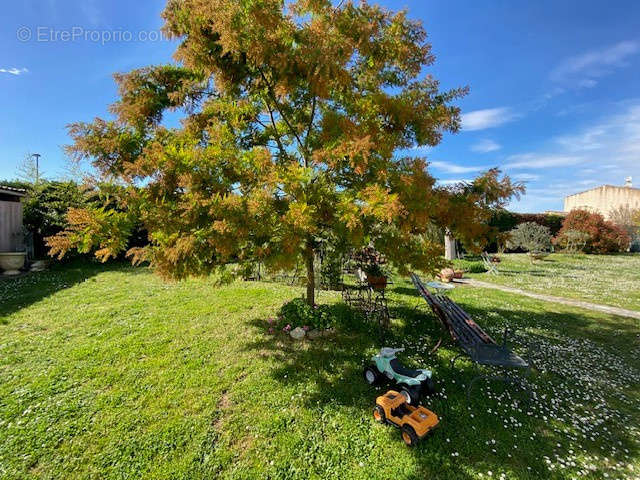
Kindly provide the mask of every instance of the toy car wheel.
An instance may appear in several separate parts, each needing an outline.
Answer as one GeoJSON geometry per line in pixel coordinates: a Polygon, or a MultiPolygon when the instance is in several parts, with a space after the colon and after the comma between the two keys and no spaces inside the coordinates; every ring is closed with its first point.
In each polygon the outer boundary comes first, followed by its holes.
{"type": "Polygon", "coordinates": [[[404,386],[400,393],[404,396],[408,404],[413,405],[418,405],[420,398],[420,392],[419,388],[414,387],[410,387],[404,386]]]}
{"type": "Polygon", "coordinates": [[[370,385],[375,385],[379,383],[381,375],[380,374],[376,367],[372,366],[370,366],[364,369],[364,378],[366,382],[370,385]]]}
{"type": "Polygon", "coordinates": [[[415,431],[412,427],[408,425],[404,425],[401,430],[402,434],[402,438],[404,442],[407,446],[411,447],[415,446],[419,439],[415,431]]]}
{"type": "Polygon", "coordinates": [[[436,389],[435,382],[430,378],[429,378],[423,382],[422,383],[422,392],[427,395],[432,395],[436,393],[436,389]]]}
{"type": "Polygon", "coordinates": [[[384,410],[381,406],[377,405],[374,409],[373,415],[375,420],[380,423],[384,423],[386,420],[386,416],[384,410]]]}

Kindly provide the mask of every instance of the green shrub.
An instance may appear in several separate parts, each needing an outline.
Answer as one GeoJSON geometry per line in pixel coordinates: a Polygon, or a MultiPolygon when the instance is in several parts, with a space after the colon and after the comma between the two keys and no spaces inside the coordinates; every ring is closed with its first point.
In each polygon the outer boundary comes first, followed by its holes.
{"type": "Polygon", "coordinates": [[[454,260],[453,262],[455,269],[461,269],[467,272],[472,273],[485,273],[487,270],[483,263],[480,261],[466,259],[463,260],[454,260]]]}
{"type": "Polygon", "coordinates": [[[284,304],[279,311],[277,322],[275,322],[275,328],[282,329],[288,331],[300,327],[307,327],[307,329],[326,329],[335,326],[335,318],[331,311],[331,307],[327,305],[316,305],[312,307],[307,304],[303,298],[297,298],[284,304]]]}
{"type": "Polygon", "coordinates": [[[255,263],[251,262],[244,262],[236,265],[235,268],[235,275],[241,278],[246,281],[252,279],[258,278],[259,265],[255,263]]]}
{"type": "Polygon", "coordinates": [[[68,208],[80,208],[88,204],[82,187],[71,181],[62,182],[52,181],[42,181],[35,184],[29,184],[27,189],[28,195],[24,202],[24,227],[33,234],[35,255],[38,258],[46,256],[47,250],[45,243],[46,238],[57,234],[68,226],[67,217],[68,208]]]}
{"type": "Polygon", "coordinates": [[[474,262],[470,264],[470,266],[466,270],[470,273],[485,273],[487,270],[484,264],[480,262],[474,262]]]}
{"type": "Polygon", "coordinates": [[[509,249],[516,249],[520,248],[529,253],[536,253],[548,251],[551,247],[551,233],[549,227],[544,226],[534,222],[526,222],[520,224],[510,232],[510,237],[507,245],[509,249]]]}
{"type": "Polygon", "coordinates": [[[562,227],[563,217],[551,214],[525,214],[507,211],[508,210],[498,210],[493,215],[488,225],[496,228],[501,232],[507,232],[512,230],[518,225],[523,223],[532,222],[549,228],[551,235],[556,235],[562,227]]]}
{"type": "Polygon", "coordinates": [[[584,252],[587,244],[591,238],[589,233],[577,230],[570,230],[565,231],[562,237],[559,237],[557,244],[565,249],[566,252],[571,253],[584,252]]]}

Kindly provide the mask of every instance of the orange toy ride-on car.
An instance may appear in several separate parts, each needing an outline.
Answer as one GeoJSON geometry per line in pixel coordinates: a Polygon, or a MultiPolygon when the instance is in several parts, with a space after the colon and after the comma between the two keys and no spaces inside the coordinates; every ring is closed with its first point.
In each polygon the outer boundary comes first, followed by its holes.
{"type": "Polygon", "coordinates": [[[408,404],[405,397],[401,394],[392,390],[376,399],[376,405],[373,413],[375,420],[381,423],[389,423],[401,429],[403,442],[408,446],[413,446],[424,437],[439,424],[439,419],[436,414],[421,406],[415,407],[408,404]]]}

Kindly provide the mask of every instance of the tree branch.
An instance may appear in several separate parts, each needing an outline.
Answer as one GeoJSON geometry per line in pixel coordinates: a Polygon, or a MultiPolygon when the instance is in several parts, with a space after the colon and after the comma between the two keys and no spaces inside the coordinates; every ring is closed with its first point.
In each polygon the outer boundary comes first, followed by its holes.
{"type": "Polygon", "coordinates": [[[265,105],[269,113],[270,118],[274,132],[274,138],[278,145],[278,147],[281,153],[285,158],[288,156],[284,147],[282,143],[280,135],[273,115],[273,111],[270,106],[266,99],[263,99],[265,105]]]}
{"type": "MultiPolygon", "coordinates": [[[[309,137],[312,129],[316,111],[317,100],[317,96],[314,96],[312,102],[312,109],[305,137],[305,143],[304,148],[306,152],[309,152],[308,146],[309,142],[309,137]]],[[[305,158],[305,167],[309,167],[307,161],[305,158]]]]}
{"type": "MultiPolygon", "coordinates": [[[[305,158],[305,163],[306,165],[308,155],[308,151],[306,151],[305,147],[298,134],[284,114],[278,103],[272,86],[269,82],[266,76],[261,68],[258,69],[263,80],[267,86],[269,94],[274,105],[278,112],[290,131],[290,132],[295,138],[299,146],[303,150],[303,154],[305,158]]],[[[270,113],[272,113],[271,110],[270,108],[270,113]]]]}

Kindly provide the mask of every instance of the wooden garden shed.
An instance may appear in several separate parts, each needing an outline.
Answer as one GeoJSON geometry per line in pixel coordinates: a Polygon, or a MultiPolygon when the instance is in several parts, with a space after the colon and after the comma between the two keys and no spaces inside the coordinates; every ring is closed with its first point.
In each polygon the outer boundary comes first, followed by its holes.
{"type": "Polygon", "coordinates": [[[24,250],[23,225],[23,208],[22,201],[26,194],[25,190],[0,185],[0,252],[15,252],[24,250]]]}

